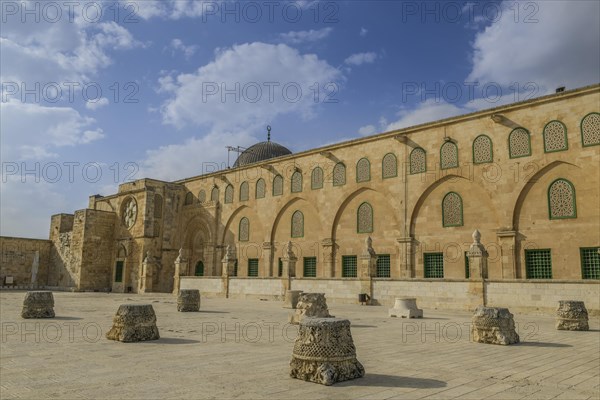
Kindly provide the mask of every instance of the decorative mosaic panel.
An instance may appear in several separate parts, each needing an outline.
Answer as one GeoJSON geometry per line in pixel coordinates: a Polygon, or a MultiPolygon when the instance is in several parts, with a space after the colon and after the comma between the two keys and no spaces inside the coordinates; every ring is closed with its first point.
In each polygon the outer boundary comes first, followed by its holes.
{"type": "Polygon", "coordinates": [[[198,195],[198,199],[199,203],[205,203],[206,201],[206,191],[204,190],[200,190],[198,195]]]}
{"type": "Polygon", "coordinates": [[[591,113],[586,116],[582,119],[581,126],[582,142],[584,146],[596,145],[600,144],[600,113],[591,113]]]}
{"type": "Polygon", "coordinates": [[[279,196],[283,194],[283,179],[281,175],[277,175],[273,180],[273,196],[279,196]]]}
{"type": "Polygon", "coordinates": [[[323,188],[324,175],[323,170],[319,167],[317,167],[313,169],[311,176],[311,189],[319,189],[323,188]]]}
{"type": "Polygon", "coordinates": [[[225,190],[225,197],[224,202],[227,203],[231,203],[233,202],[234,190],[232,185],[228,185],[225,190]]]}
{"type": "Polygon", "coordinates": [[[214,202],[218,202],[219,200],[219,191],[218,187],[214,187],[211,192],[211,201],[214,202]]]}
{"type": "Polygon", "coordinates": [[[294,238],[299,238],[304,236],[304,217],[302,212],[298,210],[293,213],[291,221],[291,237],[294,238]]]}
{"type": "Polygon", "coordinates": [[[245,217],[240,220],[239,227],[239,241],[248,241],[249,239],[249,231],[250,227],[249,226],[249,222],[248,218],[245,217]]]}
{"type": "Polygon", "coordinates": [[[346,181],[346,168],[344,164],[343,163],[339,163],[337,164],[336,164],[333,170],[333,185],[336,186],[340,186],[345,185],[346,181]]]}
{"type": "Polygon", "coordinates": [[[544,144],[544,150],[547,152],[551,152],[563,150],[567,150],[568,146],[567,139],[567,133],[565,125],[558,121],[550,121],[545,127],[543,132],[544,144]]]}
{"type": "Polygon", "coordinates": [[[410,173],[412,174],[421,173],[426,171],[426,154],[423,148],[415,148],[410,155],[410,173]]]}
{"type": "Polygon", "coordinates": [[[262,178],[258,180],[256,184],[256,198],[258,199],[263,198],[265,197],[266,189],[266,184],[264,180],[262,178]]]}
{"type": "Polygon", "coordinates": [[[444,198],[442,203],[443,225],[444,227],[463,226],[463,208],[461,196],[456,193],[450,191],[444,198]]]}
{"type": "Polygon", "coordinates": [[[558,179],[551,184],[548,190],[549,215],[551,219],[570,218],[575,218],[576,214],[575,191],[571,183],[563,179],[558,179]]]}
{"type": "Polygon", "coordinates": [[[240,201],[248,201],[249,199],[249,185],[247,182],[243,182],[240,186],[240,201]]]}
{"type": "Polygon", "coordinates": [[[473,146],[473,162],[476,164],[485,163],[489,163],[493,161],[493,147],[491,139],[485,135],[481,135],[474,139],[473,146]]]}
{"type": "Polygon", "coordinates": [[[357,233],[369,233],[373,232],[373,210],[370,204],[366,203],[362,203],[359,207],[357,211],[357,233]]]}
{"type": "Polygon", "coordinates": [[[303,181],[301,172],[296,171],[292,176],[291,181],[291,192],[294,193],[302,192],[302,185],[303,181]]]}
{"type": "Polygon", "coordinates": [[[356,166],[356,181],[359,182],[365,182],[370,181],[370,162],[365,158],[361,158],[358,162],[356,166]]]}
{"type": "Polygon", "coordinates": [[[440,159],[441,169],[445,169],[454,168],[458,167],[458,149],[455,143],[449,142],[445,142],[442,146],[440,152],[440,159]]]}
{"type": "Polygon", "coordinates": [[[385,155],[382,161],[382,176],[385,180],[385,178],[391,178],[397,176],[397,160],[395,154],[390,153],[385,155]]]}
{"type": "Polygon", "coordinates": [[[522,128],[515,128],[509,136],[509,153],[511,158],[528,156],[531,155],[530,134],[526,129],[522,128]]]}

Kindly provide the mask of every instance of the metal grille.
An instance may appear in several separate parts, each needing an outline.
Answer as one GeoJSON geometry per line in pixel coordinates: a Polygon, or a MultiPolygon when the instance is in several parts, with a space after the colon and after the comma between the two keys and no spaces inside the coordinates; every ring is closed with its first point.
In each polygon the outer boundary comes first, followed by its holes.
{"type": "Polygon", "coordinates": [[[443,254],[441,251],[436,253],[424,253],[424,278],[444,278],[443,254]]]}
{"type": "Polygon", "coordinates": [[[526,279],[552,279],[551,250],[549,249],[537,249],[535,250],[525,250],[526,274],[526,279]]]}
{"type": "Polygon", "coordinates": [[[580,251],[581,258],[582,276],[583,279],[600,279],[600,248],[596,247],[592,248],[581,248],[580,251]]]}
{"type": "Polygon", "coordinates": [[[465,266],[465,275],[466,279],[469,279],[470,277],[470,266],[468,254],[468,250],[464,252],[465,266]]]}
{"type": "Polygon", "coordinates": [[[258,259],[248,259],[248,276],[251,277],[258,277],[258,266],[259,262],[258,259]]]}
{"type": "Polygon", "coordinates": [[[381,278],[388,278],[391,276],[390,267],[391,266],[390,255],[378,255],[376,265],[376,277],[381,278]]]}
{"type": "Polygon", "coordinates": [[[316,257],[304,257],[303,264],[303,276],[306,277],[316,277],[317,260],[316,257]]]}
{"type": "Polygon", "coordinates": [[[354,256],[342,256],[342,277],[346,278],[353,277],[357,277],[357,256],[353,255],[354,256]]]}

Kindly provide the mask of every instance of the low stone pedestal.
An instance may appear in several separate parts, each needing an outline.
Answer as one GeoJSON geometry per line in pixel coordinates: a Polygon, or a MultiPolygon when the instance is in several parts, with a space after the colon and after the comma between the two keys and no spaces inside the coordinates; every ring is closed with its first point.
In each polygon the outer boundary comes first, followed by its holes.
{"type": "Polygon", "coordinates": [[[181,289],[179,292],[177,302],[177,311],[182,312],[195,312],[199,311],[201,299],[199,290],[195,289],[181,289]]]}
{"type": "Polygon", "coordinates": [[[416,298],[401,297],[403,298],[395,298],[394,307],[388,310],[389,317],[414,318],[423,318],[423,310],[417,308],[416,302],[416,298]]]}
{"type": "Polygon", "coordinates": [[[303,291],[299,290],[289,290],[285,292],[284,301],[284,308],[287,308],[296,309],[299,298],[303,291]]]}
{"type": "Polygon", "coordinates": [[[299,297],[296,307],[296,312],[290,316],[289,323],[298,325],[303,319],[308,317],[325,318],[333,318],[328,311],[328,310],[324,293],[302,293],[299,297]]]}
{"type": "Polygon", "coordinates": [[[50,291],[28,291],[25,296],[22,309],[21,316],[26,319],[39,318],[55,318],[53,293],[50,291]]]}
{"type": "Polygon", "coordinates": [[[151,304],[122,304],[113,319],[113,326],[106,335],[107,339],[125,342],[134,342],[152,340],[156,340],[160,338],[158,329],[156,325],[156,316],[151,304]]]}
{"type": "Polygon", "coordinates": [[[561,300],[559,303],[556,313],[556,329],[560,330],[585,331],[589,330],[588,313],[583,301],[561,300]]]}
{"type": "Polygon", "coordinates": [[[300,323],[299,332],[294,344],[292,358],[290,362],[290,377],[331,386],[334,383],[363,377],[365,372],[363,367],[356,357],[356,352],[351,333],[349,320],[337,318],[307,318],[300,323]]]}
{"type": "Polygon", "coordinates": [[[513,316],[507,308],[500,308],[479,306],[476,310],[472,318],[471,331],[471,337],[474,342],[493,344],[508,345],[520,342],[519,337],[515,330],[515,326],[513,316]]]}

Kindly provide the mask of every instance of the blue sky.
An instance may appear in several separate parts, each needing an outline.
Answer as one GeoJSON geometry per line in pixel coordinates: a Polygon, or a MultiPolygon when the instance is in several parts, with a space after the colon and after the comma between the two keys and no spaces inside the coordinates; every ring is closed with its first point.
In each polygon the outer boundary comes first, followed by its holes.
{"type": "Polygon", "coordinates": [[[600,3],[596,1],[446,2],[426,1],[287,1],[185,1],[62,2],[2,1],[0,34],[2,101],[0,110],[2,178],[0,195],[1,235],[47,238],[50,215],[85,208],[89,194],[113,194],[124,180],[147,177],[172,180],[196,175],[227,162],[226,146],[247,146],[266,139],[266,126],[271,124],[273,139],[294,152],[552,93],[557,86],[577,87],[600,82],[600,3]]]}

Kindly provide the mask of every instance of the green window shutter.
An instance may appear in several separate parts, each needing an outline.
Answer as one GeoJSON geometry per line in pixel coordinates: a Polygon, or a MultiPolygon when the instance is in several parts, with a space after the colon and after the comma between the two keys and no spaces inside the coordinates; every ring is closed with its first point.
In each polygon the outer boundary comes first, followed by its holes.
{"type": "Polygon", "coordinates": [[[552,279],[551,249],[536,249],[534,250],[525,250],[526,274],[526,279],[552,279]]]}
{"type": "Polygon", "coordinates": [[[317,261],[316,257],[304,257],[303,262],[303,277],[316,277],[317,267],[317,261]]]}
{"type": "Polygon", "coordinates": [[[357,277],[357,256],[353,255],[349,256],[342,256],[342,277],[346,278],[357,277]]]}
{"type": "Polygon", "coordinates": [[[592,248],[580,248],[582,275],[582,279],[600,279],[600,247],[594,247],[592,248]]]}
{"type": "Polygon", "coordinates": [[[376,270],[376,277],[381,278],[389,278],[391,275],[391,265],[390,256],[389,254],[387,255],[378,255],[377,257],[376,270]]]}
{"type": "Polygon", "coordinates": [[[435,253],[424,253],[424,278],[444,278],[443,253],[441,252],[437,252],[435,253]]]}
{"type": "Polygon", "coordinates": [[[257,259],[248,259],[248,276],[251,277],[258,277],[258,270],[259,260],[257,259]]]}

